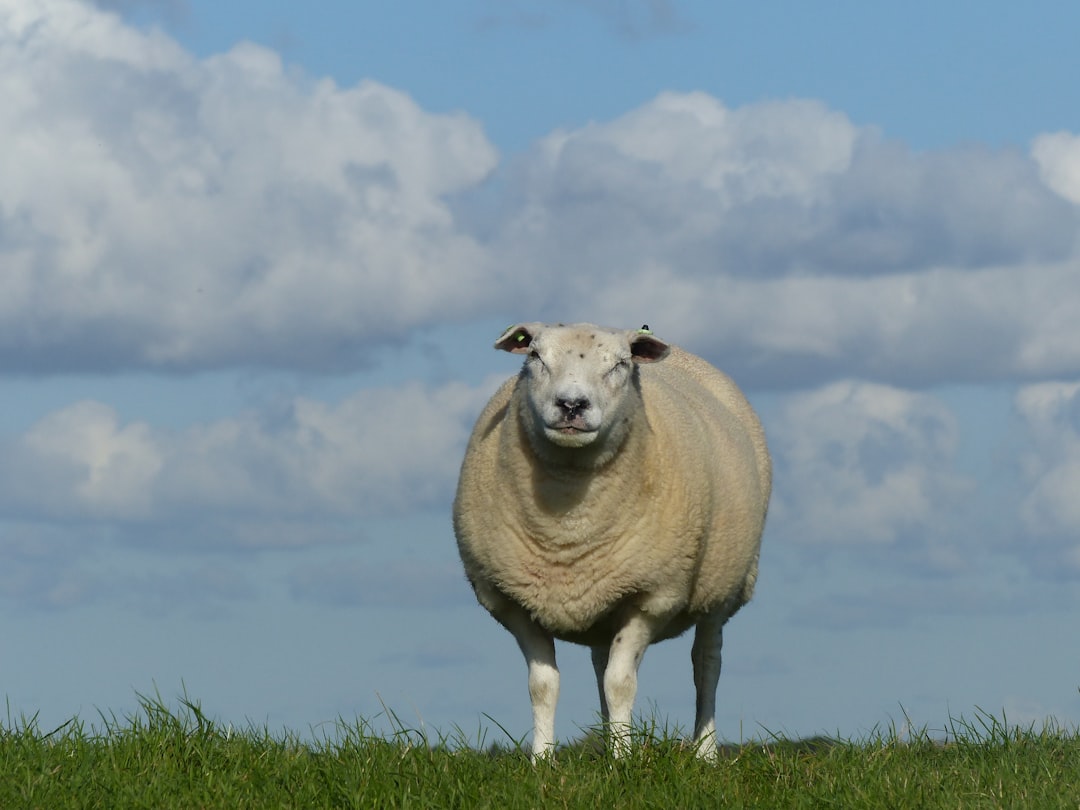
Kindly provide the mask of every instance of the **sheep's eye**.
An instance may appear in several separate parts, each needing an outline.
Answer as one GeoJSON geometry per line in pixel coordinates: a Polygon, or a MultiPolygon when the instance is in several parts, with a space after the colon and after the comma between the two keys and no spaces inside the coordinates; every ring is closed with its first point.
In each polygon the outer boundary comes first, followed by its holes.
{"type": "Polygon", "coordinates": [[[629,361],[624,359],[620,359],[608,372],[609,375],[613,375],[618,373],[624,371],[629,368],[629,361]]]}

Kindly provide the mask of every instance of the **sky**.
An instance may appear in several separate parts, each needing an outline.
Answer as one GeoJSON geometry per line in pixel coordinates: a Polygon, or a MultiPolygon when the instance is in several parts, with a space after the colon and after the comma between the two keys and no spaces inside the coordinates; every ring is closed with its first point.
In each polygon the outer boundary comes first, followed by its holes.
{"type": "MultiPolygon", "coordinates": [[[[359,718],[380,731],[403,725],[486,744],[527,738],[531,726],[524,664],[512,638],[477,605],[459,565],[448,513],[464,444],[484,401],[520,361],[491,347],[503,328],[518,321],[580,321],[651,330],[731,373],[763,418],[774,460],[775,482],[755,599],[726,626],[717,729],[726,741],[928,728],[985,712],[1018,724],[1080,725],[1080,99],[1075,3],[716,3],[705,0],[403,0],[397,3],[174,0],[0,0],[0,684],[9,723],[33,716],[46,731],[76,716],[91,723],[136,712],[140,695],[190,696],[222,723],[318,737],[359,718]]],[[[642,664],[637,710],[677,729],[693,724],[688,637],[653,646],[642,664]]],[[[564,644],[557,736],[569,741],[596,720],[598,704],[587,649],[564,644]]]]}

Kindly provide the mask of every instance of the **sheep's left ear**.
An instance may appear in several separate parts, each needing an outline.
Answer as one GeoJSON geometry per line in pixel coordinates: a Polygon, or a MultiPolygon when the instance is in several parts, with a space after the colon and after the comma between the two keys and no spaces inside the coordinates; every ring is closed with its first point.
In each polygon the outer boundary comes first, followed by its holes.
{"type": "Polygon", "coordinates": [[[669,354],[671,348],[668,344],[652,335],[646,328],[630,332],[630,347],[632,359],[638,363],[650,363],[662,360],[669,354]]]}

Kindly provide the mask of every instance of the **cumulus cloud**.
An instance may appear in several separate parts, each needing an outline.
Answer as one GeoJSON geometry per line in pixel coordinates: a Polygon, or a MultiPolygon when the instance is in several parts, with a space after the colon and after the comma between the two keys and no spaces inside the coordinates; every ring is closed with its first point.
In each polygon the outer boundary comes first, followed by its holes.
{"type": "Polygon", "coordinates": [[[1080,136],[1065,132],[1059,132],[1040,136],[1033,142],[1032,155],[1038,166],[1041,177],[1048,187],[1073,203],[1080,205],[1080,136]]]}
{"type": "Polygon", "coordinates": [[[959,433],[954,414],[933,396],[875,384],[842,381],[811,391],[790,395],[770,425],[769,441],[776,460],[776,479],[769,521],[781,534],[805,545],[916,547],[920,566],[947,570],[963,564],[947,543],[957,510],[972,492],[972,483],[953,468],[959,433]]]}
{"type": "Polygon", "coordinates": [[[172,523],[172,529],[153,532],[185,546],[198,545],[207,526],[221,535],[213,539],[230,547],[268,547],[306,544],[342,536],[341,522],[426,508],[449,501],[467,435],[493,384],[473,388],[455,382],[432,388],[411,382],[395,388],[364,389],[334,406],[298,396],[280,413],[253,412],[176,431],[163,430],[138,421],[122,423],[114,409],[100,402],[80,402],[45,416],[22,435],[6,440],[0,460],[0,507],[10,519],[49,521],[78,520],[119,525],[119,536],[135,536],[145,524],[172,523]]]}
{"type": "Polygon", "coordinates": [[[843,115],[812,101],[768,102],[731,110],[707,94],[666,94],[614,121],[548,136],[513,172],[520,207],[510,210],[505,227],[512,238],[551,243],[553,237],[572,236],[554,245],[604,244],[613,258],[643,256],[675,266],[686,275],[774,276],[819,274],[865,276],[938,267],[973,268],[1030,260],[1051,261],[1069,256],[1075,244],[1076,210],[1044,185],[1034,161],[1019,152],[967,148],[918,155],[866,128],[857,128],[843,115]]]}
{"type": "Polygon", "coordinates": [[[758,103],[733,110],[705,94],[668,93],[616,120],[551,135],[501,173],[509,199],[487,231],[500,265],[522,269],[529,296],[548,318],[643,319],[665,334],[704,351],[752,385],[798,387],[845,375],[922,387],[942,381],[1037,377],[1080,368],[1080,323],[1072,315],[1080,305],[1074,280],[1080,208],[1054,191],[1045,167],[1018,151],[969,147],[917,154],[813,101],[758,103]]]}
{"type": "Polygon", "coordinates": [[[158,31],[136,32],[116,17],[74,0],[0,1],[0,148],[6,166],[0,196],[0,251],[5,269],[5,294],[0,304],[0,367],[29,371],[132,367],[187,368],[246,363],[316,367],[360,367],[371,341],[397,339],[407,329],[436,320],[445,308],[460,315],[482,305],[482,257],[473,240],[456,229],[443,197],[480,181],[495,166],[496,156],[478,124],[462,114],[434,115],[424,112],[407,95],[370,81],[347,89],[285,68],[275,52],[246,42],[207,60],[196,59],[158,31]]]}
{"type": "Polygon", "coordinates": [[[733,374],[745,386],[775,388],[802,388],[845,376],[919,388],[944,383],[1046,378],[1080,369],[1080,322],[1073,316],[1080,304],[1074,261],[1041,266],[988,267],[975,270],[934,269],[861,279],[832,276],[797,276],[766,280],[734,278],[722,275],[692,281],[665,265],[651,265],[627,274],[595,303],[605,319],[625,320],[619,313],[633,313],[664,337],[693,348],[733,374]]]}
{"type": "MultiPolygon", "coordinates": [[[[1080,255],[1076,136],[1061,132],[1036,139],[1030,152],[969,146],[918,153],[812,100],[773,101],[732,109],[704,93],[666,93],[617,119],[552,133],[502,166],[478,123],[463,114],[428,114],[403,93],[370,81],[344,88],[285,66],[274,51],[247,43],[199,60],[160,32],[134,30],[115,15],[74,0],[0,1],[0,145],[6,177],[0,192],[0,257],[5,269],[5,294],[0,303],[0,369],[29,373],[136,369],[179,370],[259,365],[310,370],[353,369],[373,363],[371,348],[421,329],[491,317],[643,323],[717,361],[747,386],[799,388],[850,376],[917,388],[941,382],[1061,378],[1080,374],[1080,290],[1073,280],[1080,255]]],[[[668,6],[647,3],[649,20],[668,6]]]]}
{"type": "Polygon", "coordinates": [[[132,606],[143,612],[188,609],[208,616],[256,593],[244,567],[227,564],[236,555],[320,546],[360,547],[364,554],[325,565],[298,565],[286,582],[296,600],[348,606],[397,603],[405,592],[413,602],[429,606],[468,603],[469,593],[450,543],[443,562],[379,563],[371,522],[440,510],[449,536],[448,506],[469,431],[478,413],[501,379],[492,377],[474,387],[455,382],[427,385],[416,382],[360,390],[333,403],[298,396],[238,415],[171,429],[121,417],[113,406],[87,399],[45,414],[23,432],[0,439],[0,598],[30,608],[56,610],[91,604],[132,606]]]}
{"type": "Polygon", "coordinates": [[[1022,426],[1024,446],[1021,455],[1021,471],[1027,488],[1020,514],[1027,541],[1022,551],[1042,573],[1052,576],[1080,577],[1080,432],[1080,383],[1049,382],[1025,387],[1018,392],[1015,401],[1016,410],[1022,426]]]}

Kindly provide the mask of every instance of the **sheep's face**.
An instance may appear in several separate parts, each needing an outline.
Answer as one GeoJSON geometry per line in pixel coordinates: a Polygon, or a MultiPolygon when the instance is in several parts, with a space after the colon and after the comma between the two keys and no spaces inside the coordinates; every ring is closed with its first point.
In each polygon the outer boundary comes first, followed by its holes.
{"type": "Polygon", "coordinates": [[[634,331],[612,330],[585,324],[566,326],[561,325],[525,324],[509,328],[496,344],[497,348],[526,355],[522,376],[525,385],[527,412],[524,416],[534,445],[540,440],[561,448],[571,449],[613,445],[612,451],[620,444],[632,409],[640,405],[634,364],[660,360],[668,354],[669,347],[645,330],[634,331]]]}

